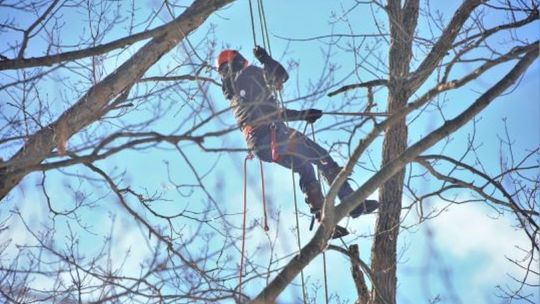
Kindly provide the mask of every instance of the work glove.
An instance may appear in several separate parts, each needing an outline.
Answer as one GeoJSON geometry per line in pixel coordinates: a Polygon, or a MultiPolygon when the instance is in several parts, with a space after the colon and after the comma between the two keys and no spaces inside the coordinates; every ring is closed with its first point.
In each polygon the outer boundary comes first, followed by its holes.
{"type": "Polygon", "coordinates": [[[253,50],[254,55],[259,62],[263,64],[267,63],[267,62],[272,59],[265,49],[259,46],[255,46],[253,50]]]}
{"type": "Polygon", "coordinates": [[[323,113],[321,110],[317,109],[310,109],[303,111],[305,112],[304,116],[304,120],[309,123],[313,123],[321,117],[323,113]]]}

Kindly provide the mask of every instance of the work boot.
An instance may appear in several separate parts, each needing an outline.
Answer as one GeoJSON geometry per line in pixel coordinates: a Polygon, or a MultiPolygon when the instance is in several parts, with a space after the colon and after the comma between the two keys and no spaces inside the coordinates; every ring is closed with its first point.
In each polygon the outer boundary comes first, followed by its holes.
{"type": "Polygon", "coordinates": [[[304,190],[305,202],[309,205],[311,213],[313,213],[317,218],[317,213],[319,214],[317,219],[320,220],[320,212],[322,208],[324,203],[324,199],[319,182],[314,180],[313,182],[309,183],[304,190]]]}
{"type": "Polygon", "coordinates": [[[378,209],[379,205],[378,201],[374,200],[365,200],[364,203],[357,207],[352,211],[351,211],[349,215],[353,218],[356,218],[363,214],[369,214],[378,209]]]}
{"type": "Polygon", "coordinates": [[[337,224],[333,232],[332,239],[337,239],[345,236],[349,234],[349,231],[345,228],[337,224]]]}
{"type": "MultiPolygon", "coordinates": [[[[310,206],[310,211],[314,216],[319,224],[321,220],[321,210],[323,206],[324,202],[324,197],[323,197],[319,182],[315,181],[307,185],[306,189],[304,194],[306,203],[310,206]]],[[[332,239],[340,238],[349,234],[348,230],[341,226],[337,225],[333,232],[332,239]]]]}
{"type": "MultiPolygon", "coordinates": [[[[367,214],[371,213],[377,209],[378,209],[378,202],[375,200],[366,200],[363,204],[356,208],[349,214],[352,218],[356,218],[363,214],[367,214]]],[[[327,170],[324,175],[328,183],[331,184],[342,169],[342,168],[337,166],[327,170]]],[[[338,193],[340,200],[343,201],[347,196],[353,192],[349,184],[346,181],[342,186],[338,193]]]]}
{"type": "MultiPolygon", "coordinates": [[[[339,225],[336,225],[332,235],[332,239],[337,239],[345,236],[349,234],[350,234],[348,230],[346,228],[339,225]]],[[[317,219],[317,222],[320,223],[321,217],[321,210],[318,210],[314,212],[313,211],[314,217],[310,226],[310,231],[312,230],[313,226],[314,219],[317,219]]]]}

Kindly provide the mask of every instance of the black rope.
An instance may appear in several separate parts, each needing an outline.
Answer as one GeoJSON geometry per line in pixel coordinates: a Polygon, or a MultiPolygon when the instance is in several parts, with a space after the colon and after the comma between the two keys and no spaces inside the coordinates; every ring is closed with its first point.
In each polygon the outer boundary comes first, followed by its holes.
{"type": "Polygon", "coordinates": [[[266,40],[265,31],[265,26],[263,21],[264,19],[263,14],[262,16],[261,4],[260,0],[258,0],[257,3],[258,12],[259,16],[259,21],[260,29],[262,37],[263,43],[263,47],[268,50],[268,41],[266,40]]]}
{"type": "MultiPolygon", "coordinates": [[[[323,258],[323,273],[324,279],[325,299],[325,303],[328,304],[329,302],[328,284],[327,275],[327,269],[326,256],[325,251],[322,252],[323,258]]],[[[318,166],[317,167],[317,179],[321,188],[322,191],[323,189],[321,181],[321,172],[318,166]]],[[[316,141],[314,124],[312,123],[308,125],[312,126],[311,127],[312,138],[315,143],[316,141]]],[[[308,124],[307,122],[304,131],[304,133],[307,128],[308,124]]],[[[323,207],[324,209],[324,205],[323,203],[323,207]]],[[[321,212],[323,211],[322,209],[321,212]]]]}
{"type": "Polygon", "coordinates": [[[352,116],[377,116],[386,117],[391,115],[387,112],[323,112],[323,114],[328,115],[333,115],[352,116]]]}
{"type": "MultiPolygon", "coordinates": [[[[270,43],[263,4],[262,5],[262,0],[257,0],[258,7],[258,11],[260,22],[262,38],[263,42],[263,46],[268,52],[271,55],[270,43]]],[[[299,227],[298,206],[295,184],[296,185],[294,173],[294,163],[293,161],[291,173],[293,186],[293,193],[295,212],[296,224],[297,240],[299,251],[301,251],[301,240],[299,227]]],[[[253,6],[251,0],[249,0],[250,16],[251,20],[251,24],[254,46],[257,46],[255,27],[254,15],[253,10],[253,6]]],[[[304,303],[306,303],[307,297],[305,285],[304,272],[302,268],[301,273],[301,281],[302,291],[304,303]]],[[[284,108],[283,99],[279,91],[276,92],[282,108],[284,108]]],[[[286,116],[284,121],[287,121],[286,116]]],[[[288,123],[287,126],[288,129],[288,123]]]]}
{"type": "Polygon", "coordinates": [[[249,4],[251,24],[254,47],[255,46],[257,45],[256,39],[255,26],[254,22],[253,9],[251,0],[249,0],[249,4]]]}
{"type": "Polygon", "coordinates": [[[263,2],[262,0],[258,0],[259,13],[259,17],[261,22],[261,29],[263,37],[263,40],[265,40],[264,46],[268,51],[269,54],[272,55],[268,30],[266,19],[266,15],[264,9],[263,2]]]}

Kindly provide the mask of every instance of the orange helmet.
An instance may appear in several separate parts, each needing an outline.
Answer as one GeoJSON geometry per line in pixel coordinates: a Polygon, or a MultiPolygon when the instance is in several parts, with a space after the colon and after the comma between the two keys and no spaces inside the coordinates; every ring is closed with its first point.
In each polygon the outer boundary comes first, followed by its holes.
{"type": "Polygon", "coordinates": [[[216,68],[219,70],[222,65],[230,63],[233,70],[234,71],[238,71],[243,69],[247,67],[248,66],[248,62],[238,51],[229,49],[228,49],[221,51],[217,58],[216,59],[216,68]]]}

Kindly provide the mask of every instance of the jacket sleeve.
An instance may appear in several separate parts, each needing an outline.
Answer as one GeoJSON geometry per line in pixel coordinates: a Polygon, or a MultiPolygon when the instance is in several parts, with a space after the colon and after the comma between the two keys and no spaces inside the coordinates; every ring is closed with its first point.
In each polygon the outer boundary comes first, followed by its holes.
{"type": "Polygon", "coordinates": [[[267,57],[264,61],[264,69],[263,67],[266,82],[270,87],[274,87],[278,89],[282,89],[282,84],[288,80],[289,76],[287,72],[283,66],[278,62],[271,57],[267,57]]]}
{"type": "Polygon", "coordinates": [[[306,115],[304,111],[293,110],[284,108],[279,111],[279,115],[282,120],[285,121],[291,121],[304,120],[306,115]]]}

